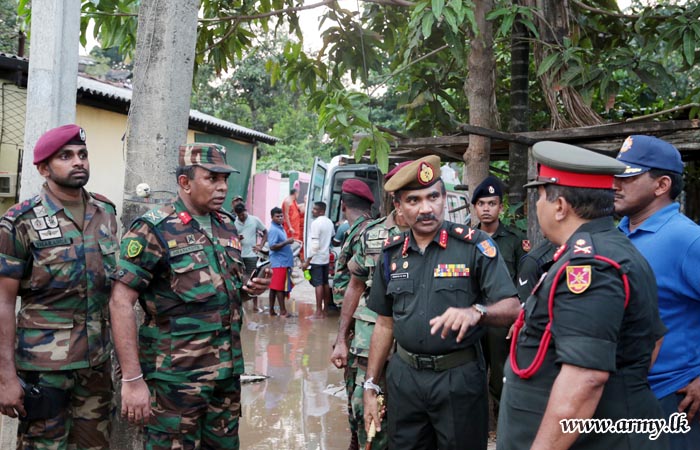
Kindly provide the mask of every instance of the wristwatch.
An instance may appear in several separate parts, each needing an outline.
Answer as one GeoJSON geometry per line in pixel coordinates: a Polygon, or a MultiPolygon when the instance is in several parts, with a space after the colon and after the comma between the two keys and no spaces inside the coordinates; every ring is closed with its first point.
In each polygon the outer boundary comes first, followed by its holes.
{"type": "Polygon", "coordinates": [[[481,316],[480,321],[485,317],[488,315],[487,308],[485,305],[479,304],[473,304],[472,306],[476,311],[480,313],[481,316]]]}
{"type": "Polygon", "coordinates": [[[375,391],[378,394],[382,394],[382,390],[381,387],[373,382],[373,377],[369,377],[363,384],[363,388],[366,390],[370,389],[375,391]]]}

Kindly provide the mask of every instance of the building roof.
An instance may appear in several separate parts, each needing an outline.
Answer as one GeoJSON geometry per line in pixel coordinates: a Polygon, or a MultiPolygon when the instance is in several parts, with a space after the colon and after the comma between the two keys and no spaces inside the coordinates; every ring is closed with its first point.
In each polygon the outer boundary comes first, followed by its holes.
{"type": "MultiPolygon", "coordinates": [[[[78,94],[79,100],[89,100],[82,102],[98,106],[98,99],[122,108],[116,108],[122,112],[127,111],[131,100],[132,90],[126,87],[119,86],[83,76],[78,76],[78,94]]],[[[264,143],[271,144],[278,142],[278,138],[223,120],[196,110],[190,110],[189,120],[191,128],[199,131],[224,133],[234,138],[259,141],[264,143]]]]}

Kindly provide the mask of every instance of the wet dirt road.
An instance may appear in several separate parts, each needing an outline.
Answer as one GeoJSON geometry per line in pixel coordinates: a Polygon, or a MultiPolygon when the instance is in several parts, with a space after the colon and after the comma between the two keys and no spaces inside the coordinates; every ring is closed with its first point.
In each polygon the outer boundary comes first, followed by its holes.
{"type": "MultiPolygon", "coordinates": [[[[294,449],[344,450],[348,448],[349,436],[342,371],[329,364],[330,349],[337,332],[338,314],[322,320],[307,319],[315,310],[314,289],[306,281],[294,287],[291,298],[287,303],[287,309],[297,316],[292,318],[271,317],[268,313],[253,313],[251,302],[247,302],[241,336],[247,374],[265,375],[269,377],[265,381],[242,384],[242,416],[239,430],[242,449],[260,450],[267,449],[281,450],[294,449]]],[[[268,305],[267,292],[259,300],[259,306],[268,305]]]]}

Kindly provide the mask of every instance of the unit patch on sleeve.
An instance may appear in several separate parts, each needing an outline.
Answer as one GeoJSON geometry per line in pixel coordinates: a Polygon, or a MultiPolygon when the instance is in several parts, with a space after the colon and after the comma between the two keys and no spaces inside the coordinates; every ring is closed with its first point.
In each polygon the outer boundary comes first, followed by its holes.
{"type": "Polygon", "coordinates": [[[566,266],[567,282],[567,286],[572,293],[577,294],[583,293],[591,284],[591,265],[585,265],[583,266],[566,266]]]}
{"type": "Polygon", "coordinates": [[[128,257],[133,258],[139,255],[143,249],[143,245],[139,242],[136,240],[131,240],[127,246],[126,253],[128,257]]]}
{"type": "Polygon", "coordinates": [[[497,254],[496,248],[490,240],[486,239],[477,244],[477,248],[486,256],[490,258],[494,258],[497,254]]]}

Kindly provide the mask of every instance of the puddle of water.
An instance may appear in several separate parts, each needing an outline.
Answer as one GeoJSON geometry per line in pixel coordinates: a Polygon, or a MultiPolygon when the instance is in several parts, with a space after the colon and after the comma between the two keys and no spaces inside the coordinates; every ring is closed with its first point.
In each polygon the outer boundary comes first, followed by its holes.
{"type": "MultiPolygon", "coordinates": [[[[242,416],[239,429],[241,448],[259,450],[305,449],[332,450],[344,450],[348,448],[350,434],[347,419],[347,411],[342,372],[330,364],[329,359],[331,346],[337,335],[338,315],[321,320],[307,319],[315,310],[314,289],[306,282],[295,287],[292,293],[292,300],[287,300],[287,309],[297,316],[292,318],[271,317],[266,313],[253,313],[250,304],[245,304],[246,314],[241,335],[247,374],[265,375],[269,377],[263,381],[242,384],[242,416]]],[[[259,306],[267,305],[267,294],[259,298],[259,306]]]]}

